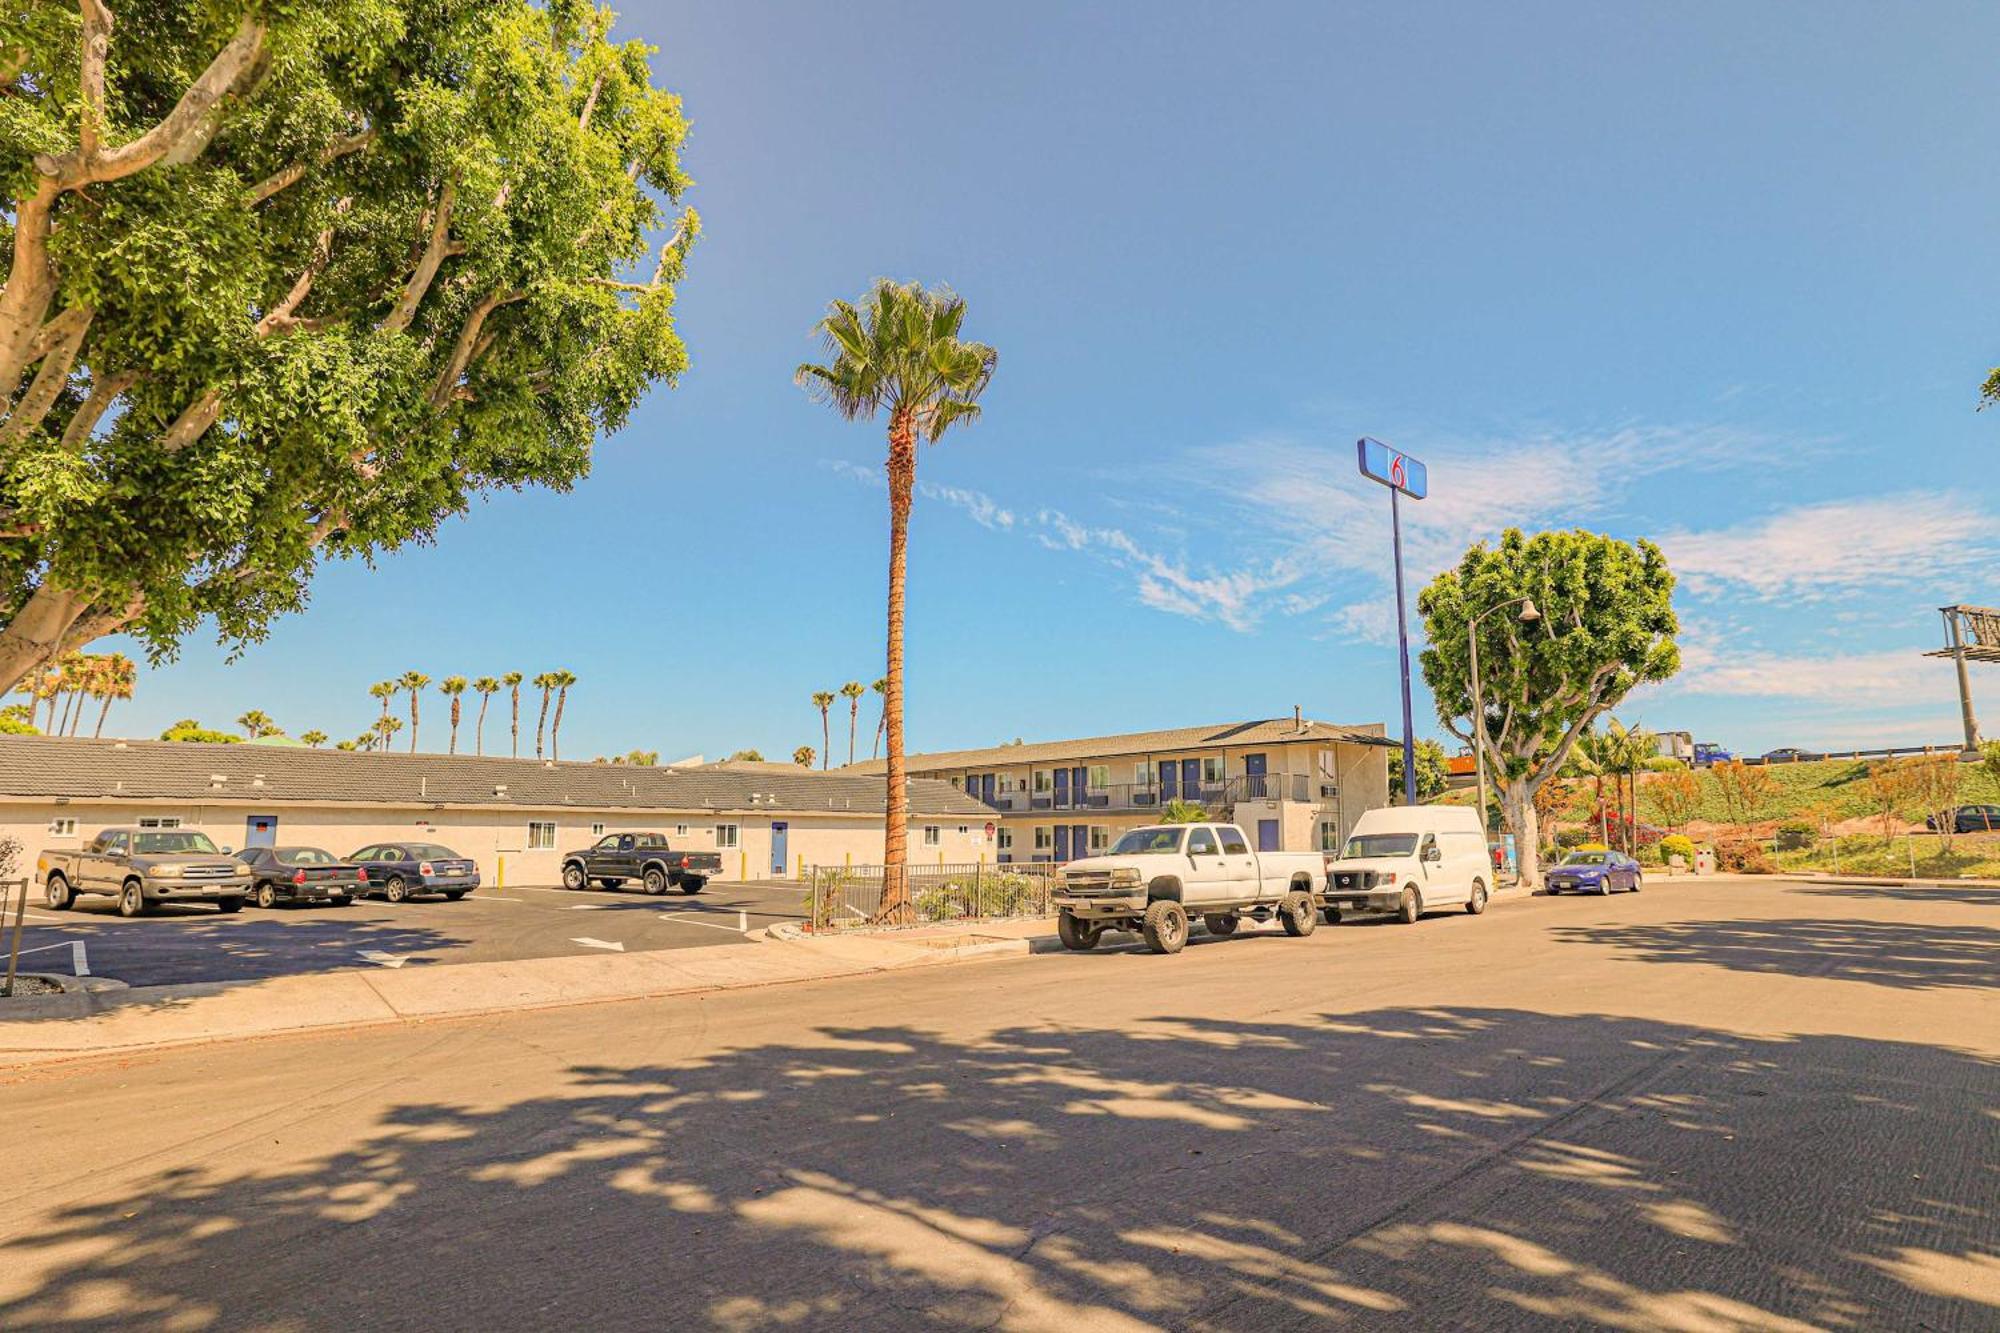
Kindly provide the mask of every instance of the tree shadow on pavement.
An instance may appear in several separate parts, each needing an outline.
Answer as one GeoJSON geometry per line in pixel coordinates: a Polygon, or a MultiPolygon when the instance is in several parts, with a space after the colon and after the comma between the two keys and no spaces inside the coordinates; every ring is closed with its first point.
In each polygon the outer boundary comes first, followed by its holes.
{"type": "Polygon", "coordinates": [[[1950,902],[2000,907],[2000,888],[1988,885],[1942,883],[1929,886],[1914,884],[1899,884],[1833,883],[1792,885],[1792,891],[1818,896],[1870,899],[1876,898],[1920,902],[1950,902]]]}
{"type": "MultiPolygon", "coordinates": [[[[510,1092],[500,1059],[476,1101],[392,1103],[349,1149],[274,1168],[218,1143],[200,1161],[159,1171],[110,1201],[15,1200],[0,1251],[0,1327],[162,1327],[899,1329],[933,1324],[1030,1329],[1599,1326],[1624,1329],[1989,1328],[1995,1314],[1994,1063],[1936,1047],[1835,1037],[1759,1040],[1650,1021],[1456,1008],[1231,1021],[1167,1016],[1111,1030],[1023,1025],[960,1042],[908,1025],[801,1030],[795,1038],[673,1062],[572,1066],[567,1086],[510,1092]]],[[[256,1130],[277,1140],[299,1131],[280,1118],[256,1130]]]]}
{"type": "Polygon", "coordinates": [[[2000,987],[2000,930],[1988,927],[1864,920],[1747,919],[1656,924],[1558,926],[1551,932],[1559,942],[1609,946],[1630,951],[1646,961],[1707,964],[1742,971],[1840,979],[1908,989],[2000,987]]]}

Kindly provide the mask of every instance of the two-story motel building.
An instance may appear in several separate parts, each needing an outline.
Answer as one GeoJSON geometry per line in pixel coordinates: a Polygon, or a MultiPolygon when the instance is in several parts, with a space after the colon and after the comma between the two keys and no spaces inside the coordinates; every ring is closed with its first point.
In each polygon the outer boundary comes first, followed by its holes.
{"type": "MultiPolygon", "coordinates": [[[[1388,804],[1388,756],[1392,745],[1382,724],[1335,725],[1311,721],[1295,711],[1291,717],[914,755],[907,760],[910,777],[944,779],[994,812],[996,859],[1001,862],[1063,862],[1104,850],[1126,829],[1159,821],[1162,809],[1177,800],[1195,803],[1212,818],[1238,823],[1262,850],[1336,850],[1362,811],[1388,804]]],[[[869,761],[844,771],[881,772],[882,761],[869,761]]]]}

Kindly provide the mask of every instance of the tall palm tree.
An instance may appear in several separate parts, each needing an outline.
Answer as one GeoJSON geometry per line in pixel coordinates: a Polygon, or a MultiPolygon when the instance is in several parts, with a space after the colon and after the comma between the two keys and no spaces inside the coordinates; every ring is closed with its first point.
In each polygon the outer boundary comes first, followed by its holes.
{"type": "Polygon", "coordinates": [[[558,692],[550,736],[551,744],[551,758],[559,760],[559,734],[568,688],[577,682],[577,676],[564,668],[550,673],[558,692]]]}
{"type": "Polygon", "coordinates": [[[1601,842],[1609,846],[1609,814],[1604,792],[1605,779],[1616,770],[1618,759],[1618,742],[1610,731],[1592,728],[1581,734],[1572,752],[1574,764],[1582,773],[1593,778],[1601,842]]]}
{"type": "Polygon", "coordinates": [[[480,706],[475,728],[475,753],[483,756],[483,726],[486,713],[492,695],[498,692],[502,687],[500,680],[490,676],[482,676],[473,681],[471,688],[481,696],[480,706]]]}
{"type": "Polygon", "coordinates": [[[106,660],[102,695],[103,702],[93,735],[100,738],[111,702],[133,698],[136,682],[136,664],[122,653],[112,653],[106,660]]]}
{"type": "Polygon", "coordinates": [[[978,399],[994,375],[998,354],[985,344],[960,340],[965,303],[949,290],[928,291],[917,284],[899,284],[885,279],[878,281],[859,306],[836,300],[818,326],[831,364],[802,363],[795,372],[795,381],[848,420],[871,419],[879,412],[887,412],[887,472],[890,506],[890,525],[884,725],[887,738],[883,918],[900,921],[908,912],[907,855],[908,796],[904,762],[903,655],[908,527],[920,440],[935,444],[948,428],[978,418],[978,399]]]}
{"type": "Polygon", "coordinates": [[[72,711],[78,708],[86,680],[88,667],[83,654],[71,652],[62,657],[58,670],[58,689],[60,694],[68,696],[64,699],[61,718],[52,729],[52,733],[59,736],[67,733],[72,711]]]}
{"type": "Polygon", "coordinates": [[[878,678],[870,687],[881,701],[877,729],[872,757],[879,758],[887,720],[887,697],[888,682],[886,678],[878,678]]]}
{"type": "Polygon", "coordinates": [[[327,742],[328,734],[315,728],[301,733],[299,739],[302,743],[310,748],[320,748],[327,742]]]}
{"type": "Polygon", "coordinates": [[[512,671],[504,674],[501,678],[502,683],[511,691],[511,718],[512,756],[518,758],[519,744],[520,687],[524,679],[523,673],[519,671],[512,671]]]}
{"type": "Polygon", "coordinates": [[[859,704],[862,697],[866,692],[866,687],[857,681],[849,681],[842,686],[839,693],[850,702],[849,765],[854,763],[859,704]]]}
{"type": "Polygon", "coordinates": [[[418,739],[420,694],[431,682],[431,677],[413,669],[404,673],[397,683],[409,695],[411,736],[410,753],[416,753],[418,739]]]}
{"type": "Polygon", "coordinates": [[[377,738],[375,748],[386,751],[394,734],[402,728],[402,722],[397,718],[386,715],[375,722],[374,729],[377,738]]]}
{"type": "Polygon", "coordinates": [[[1658,740],[1655,734],[1638,724],[1628,727],[1611,717],[1606,728],[1611,740],[1611,755],[1622,821],[1626,830],[1626,852],[1636,855],[1638,846],[1636,784],[1637,774],[1658,751],[1658,740]]]}
{"type": "MultiPolygon", "coordinates": [[[[369,693],[380,701],[382,711],[380,716],[385,720],[389,717],[391,700],[399,690],[397,681],[382,681],[370,686],[369,693]]],[[[379,737],[381,733],[380,727],[370,728],[370,733],[379,737]]]]}
{"type": "Polygon", "coordinates": [[[77,670],[77,693],[74,707],[70,713],[65,735],[77,735],[85,710],[85,700],[105,697],[108,657],[104,655],[82,655],[77,670]]]}
{"type": "Polygon", "coordinates": [[[282,731],[265,712],[258,709],[251,709],[237,719],[237,725],[243,729],[248,739],[254,740],[263,735],[282,735],[282,731]]]}
{"type": "Polygon", "coordinates": [[[542,691],[540,712],[537,724],[535,754],[537,759],[543,758],[543,737],[548,714],[551,694],[557,685],[556,672],[544,672],[533,677],[530,683],[542,691]]]}
{"type": "Polygon", "coordinates": [[[827,768],[830,758],[830,708],[836,696],[832,691],[815,691],[811,697],[812,703],[822,714],[823,745],[820,757],[822,770],[827,768]]]}
{"type": "Polygon", "coordinates": [[[462,675],[452,675],[445,678],[439,685],[440,692],[450,699],[450,737],[447,754],[456,754],[456,735],[460,724],[462,695],[468,687],[468,679],[462,675]]]}

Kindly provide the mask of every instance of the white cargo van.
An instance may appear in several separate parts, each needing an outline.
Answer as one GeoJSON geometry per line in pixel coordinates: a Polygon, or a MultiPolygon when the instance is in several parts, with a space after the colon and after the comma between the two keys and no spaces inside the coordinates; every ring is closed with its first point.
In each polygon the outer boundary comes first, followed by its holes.
{"type": "Polygon", "coordinates": [[[1450,806],[1398,806],[1369,810],[1360,816],[1339,856],[1327,856],[1326,885],[1321,902],[1327,924],[1337,923],[1346,911],[1393,911],[1403,923],[1413,923],[1427,910],[1458,906],[1475,915],[1485,911],[1492,883],[1490,851],[1476,812],[1470,808],[1450,806]]]}

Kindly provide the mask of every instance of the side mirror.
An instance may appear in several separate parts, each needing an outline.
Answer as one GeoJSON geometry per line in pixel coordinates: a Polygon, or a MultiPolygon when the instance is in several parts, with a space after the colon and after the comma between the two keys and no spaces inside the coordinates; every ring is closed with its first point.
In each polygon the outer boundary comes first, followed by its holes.
{"type": "Polygon", "coordinates": [[[1442,862],[1442,850],[1434,846],[1425,851],[1424,860],[1428,862],[1442,862]]]}
{"type": "Polygon", "coordinates": [[[224,845],[221,850],[224,855],[232,855],[235,849],[229,845],[224,845]]]}

